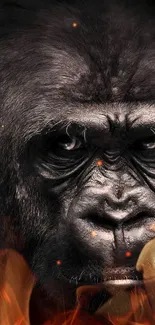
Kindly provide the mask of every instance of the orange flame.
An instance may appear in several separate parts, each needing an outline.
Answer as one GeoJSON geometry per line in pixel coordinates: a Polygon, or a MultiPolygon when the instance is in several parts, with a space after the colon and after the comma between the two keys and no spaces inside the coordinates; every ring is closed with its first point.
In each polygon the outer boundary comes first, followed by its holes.
{"type": "Polygon", "coordinates": [[[13,251],[5,250],[0,256],[1,257],[0,266],[0,325],[29,325],[29,302],[32,290],[35,283],[34,277],[32,275],[27,265],[22,257],[13,251]]]}
{"type": "MultiPolygon", "coordinates": [[[[29,305],[32,292],[35,285],[36,281],[23,258],[15,252],[11,250],[5,250],[0,256],[1,261],[0,262],[0,325],[30,325],[30,320],[29,315],[30,309],[29,305]]],[[[128,312],[124,315],[120,313],[117,314],[108,312],[108,308],[100,308],[94,315],[90,315],[87,310],[82,308],[79,302],[80,295],[84,293],[86,296],[91,298],[91,293],[96,293],[98,289],[91,286],[77,288],[77,304],[74,310],[56,314],[53,319],[45,321],[43,325],[83,325],[87,324],[92,325],[155,325],[155,316],[149,298],[149,294],[146,293],[145,289],[139,288],[135,289],[128,293],[129,297],[128,312]]],[[[108,306],[114,302],[111,299],[108,306]]]]}

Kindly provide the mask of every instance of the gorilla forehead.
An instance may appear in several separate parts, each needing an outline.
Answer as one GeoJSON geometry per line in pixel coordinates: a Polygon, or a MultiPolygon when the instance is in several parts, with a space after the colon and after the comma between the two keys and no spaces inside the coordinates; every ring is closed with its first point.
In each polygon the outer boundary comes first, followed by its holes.
{"type": "MultiPolygon", "coordinates": [[[[23,17],[15,8],[14,21],[9,22],[12,28],[7,40],[3,41],[1,57],[3,61],[3,67],[1,72],[2,84],[1,90],[2,94],[2,104],[4,96],[4,114],[3,123],[12,125],[13,136],[16,137],[20,127],[22,131],[21,140],[31,137],[34,133],[39,132],[52,122],[54,116],[59,119],[62,113],[64,118],[73,115],[76,120],[76,113],[82,120],[89,106],[89,112],[97,112],[99,119],[101,114],[115,110],[124,112],[135,111],[134,101],[154,100],[155,92],[155,66],[154,20],[142,5],[137,14],[134,6],[127,10],[120,5],[109,6],[93,1],[88,3],[77,3],[74,7],[63,4],[54,6],[48,5],[45,11],[40,8],[33,12],[23,10],[23,17]],[[117,104],[105,106],[105,103],[120,102],[125,102],[117,108],[117,104]],[[19,128],[13,129],[18,122],[19,128]],[[76,23],[76,28],[72,25],[76,23]]],[[[138,105],[139,109],[143,107],[138,105]]]]}
{"type": "Polygon", "coordinates": [[[129,99],[134,100],[154,99],[154,93],[153,89],[155,81],[154,75],[155,63],[154,57],[155,47],[152,26],[150,29],[152,18],[139,12],[139,16],[134,10],[122,10],[122,6],[116,5],[105,10],[105,6],[104,2],[98,6],[91,2],[92,6],[86,8],[83,4],[76,6],[78,7],[77,14],[74,14],[75,8],[60,7],[55,9],[52,14],[48,13],[46,34],[47,40],[43,49],[44,59],[48,67],[52,62],[52,68],[46,76],[49,91],[50,84],[53,90],[59,90],[59,95],[64,94],[74,100],[91,101],[117,101],[129,99]],[[53,19],[54,15],[57,15],[57,20],[53,19]]]}

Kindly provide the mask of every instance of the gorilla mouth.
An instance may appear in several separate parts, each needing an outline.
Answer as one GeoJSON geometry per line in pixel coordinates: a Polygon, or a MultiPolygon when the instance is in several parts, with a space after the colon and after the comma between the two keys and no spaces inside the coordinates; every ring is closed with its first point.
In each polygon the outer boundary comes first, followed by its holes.
{"type": "Polygon", "coordinates": [[[110,269],[107,275],[106,273],[104,277],[103,275],[103,286],[106,291],[110,294],[112,295],[117,294],[118,290],[129,290],[136,287],[143,286],[143,277],[142,272],[139,272],[133,267],[129,268],[118,268],[111,270],[110,269]]]}
{"type": "Polygon", "coordinates": [[[103,277],[103,282],[115,280],[135,280],[139,281],[143,279],[142,273],[137,271],[135,268],[136,267],[129,267],[125,268],[121,267],[116,267],[118,268],[109,269],[109,268],[104,270],[103,277]]]}
{"type": "Polygon", "coordinates": [[[141,284],[143,281],[143,277],[142,272],[138,272],[135,268],[135,267],[119,267],[115,268],[106,268],[103,273],[102,275],[94,275],[84,274],[83,272],[83,276],[74,276],[70,277],[63,274],[61,274],[65,280],[69,281],[69,283],[74,285],[77,287],[81,286],[94,285],[105,287],[113,285],[114,286],[132,286],[141,284]]]}

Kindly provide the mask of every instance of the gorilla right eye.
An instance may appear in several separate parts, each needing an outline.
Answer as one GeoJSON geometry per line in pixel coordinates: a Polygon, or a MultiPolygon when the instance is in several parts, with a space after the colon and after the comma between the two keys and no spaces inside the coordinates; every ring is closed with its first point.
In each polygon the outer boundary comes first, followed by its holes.
{"type": "Polygon", "coordinates": [[[54,133],[46,137],[45,138],[42,143],[42,148],[44,153],[43,156],[48,158],[51,161],[58,161],[58,164],[63,163],[63,161],[68,162],[76,162],[88,156],[88,151],[89,151],[82,136],[78,135],[77,136],[69,135],[64,132],[63,132],[59,134],[59,130],[58,132],[54,137],[54,133]]]}
{"type": "Polygon", "coordinates": [[[75,137],[70,137],[66,135],[64,135],[60,137],[57,142],[57,148],[59,148],[67,151],[71,151],[79,149],[81,146],[82,148],[82,142],[79,138],[75,137]]]}
{"type": "Polygon", "coordinates": [[[154,136],[150,136],[152,137],[149,137],[140,141],[136,142],[136,144],[134,144],[134,148],[142,152],[146,152],[147,156],[150,152],[150,154],[154,154],[155,152],[155,138],[154,136]]]}
{"type": "Polygon", "coordinates": [[[146,140],[141,143],[141,146],[143,150],[155,150],[155,137],[152,137],[146,140]]]}

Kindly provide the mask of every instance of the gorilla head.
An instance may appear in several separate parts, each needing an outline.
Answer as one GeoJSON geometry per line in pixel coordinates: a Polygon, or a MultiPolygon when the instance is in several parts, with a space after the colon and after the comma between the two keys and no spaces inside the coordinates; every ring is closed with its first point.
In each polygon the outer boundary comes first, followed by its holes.
{"type": "Polygon", "coordinates": [[[71,306],[74,300],[75,290],[79,285],[110,281],[125,280],[131,283],[142,278],[135,270],[136,261],[142,248],[154,235],[152,224],[155,219],[155,63],[154,9],[144,3],[129,5],[127,1],[108,2],[92,1],[80,2],[74,4],[56,3],[52,4],[38,3],[34,6],[18,1],[1,5],[0,71],[1,121],[0,139],[1,151],[0,161],[1,175],[1,246],[12,245],[24,256],[38,279],[38,285],[42,285],[53,300],[61,306],[64,298],[67,307],[71,306]],[[3,227],[4,219],[9,221],[9,226],[17,239],[10,244],[3,227]]]}

